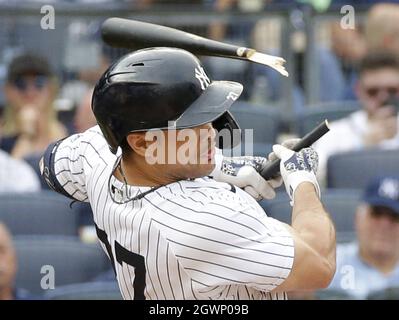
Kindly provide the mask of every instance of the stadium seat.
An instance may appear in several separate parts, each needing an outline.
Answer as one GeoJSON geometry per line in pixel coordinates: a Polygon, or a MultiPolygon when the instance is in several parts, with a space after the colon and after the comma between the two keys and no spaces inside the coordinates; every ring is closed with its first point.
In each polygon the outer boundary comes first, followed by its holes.
{"type": "Polygon", "coordinates": [[[122,300],[122,298],[118,285],[116,281],[110,282],[92,282],[76,284],[67,285],[58,287],[53,290],[48,290],[44,295],[45,300],[122,300]]]}
{"type": "MultiPolygon", "coordinates": [[[[253,129],[253,142],[256,143],[275,143],[281,124],[280,117],[278,112],[264,106],[260,106],[245,102],[238,101],[234,104],[233,104],[230,110],[239,124],[243,132],[242,136],[245,143],[245,135],[249,140],[250,136],[243,133],[246,131],[243,129],[253,129]]],[[[250,138],[251,141],[246,141],[247,143],[252,141],[250,138]]]]}
{"type": "Polygon", "coordinates": [[[399,287],[390,287],[388,288],[372,292],[367,296],[367,300],[399,300],[399,287]]]}
{"type": "MultiPolygon", "coordinates": [[[[322,201],[331,216],[336,228],[338,242],[348,242],[355,239],[354,224],[354,217],[357,205],[360,198],[360,191],[351,189],[339,190],[327,190],[322,191],[322,201]]],[[[286,223],[291,224],[291,216],[292,208],[289,203],[289,199],[285,192],[281,192],[272,200],[262,200],[260,203],[267,215],[286,223]]]]}
{"type": "Polygon", "coordinates": [[[315,292],[315,299],[318,300],[354,300],[354,298],[352,297],[347,293],[343,290],[333,289],[326,289],[324,290],[319,290],[315,292]]]}
{"type": "Polygon", "coordinates": [[[21,194],[6,193],[0,195],[0,220],[4,222],[14,236],[19,235],[59,235],[72,236],[77,235],[78,223],[78,216],[72,204],[72,210],[70,207],[71,200],[52,191],[42,191],[37,193],[21,194]]]}
{"type": "Polygon", "coordinates": [[[326,119],[330,122],[346,117],[347,115],[360,109],[359,103],[356,101],[338,101],[336,102],[328,102],[322,103],[315,105],[307,106],[304,110],[299,116],[299,121],[296,122],[298,134],[300,136],[302,136],[309,132],[320,123],[326,119]]]}
{"type": "Polygon", "coordinates": [[[46,290],[42,289],[41,282],[45,284],[50,283],[46,277],[50,275],[51,270],[46,268],[53,268],[54,272],[54,281],[55,288],[64,285],[89,281],[103,272],[109,269],[110,265],[109,260],[101,248],[97,245],[86,244],[79,241],[78,238],[72,237],[40,236],[20,236],[14,238],[14,243],[16,250],[18,262],[18,269],[16,281],[16,287],[26,289],[33,294],[38,295],[43,294],[46,290]]]}
{"type": "Polygon", "coordinates": [[[370,179],[378,175],[395,174],[399,173],[399,150],[384,150],[366,149],[368,150],[353,151],[334,155],[329,158],[327,164],[327,188],[354,188],[363,189],[367,184],[370,179]]]}

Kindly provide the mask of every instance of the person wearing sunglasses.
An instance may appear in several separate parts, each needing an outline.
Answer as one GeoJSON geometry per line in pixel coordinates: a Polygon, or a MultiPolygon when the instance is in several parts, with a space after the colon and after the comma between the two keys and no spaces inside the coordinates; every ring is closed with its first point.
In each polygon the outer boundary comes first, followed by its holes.
{"type": "Polygon", "coordinates": [[[9,65],[6,82],[4,90],[6,100],[2,130],[3,137],[0,141],[0,148],[11,154],[14,158],[24,158],[42,152],[50,141],[64,137],[67,133],[65,128],[57,119],[53,104],[56,97],[58,87],[56,78],[49,64],[45,58],[31,53],[26,53],[13,59],[9,65]]]}
{"type": "Polygon", "coordinates": [[[385,51],[374,51],[367,54],[361,62],[359,66],[359,78],[355,88],[356,93],[361,109],[344,118],[331,123],[331,132],[313,144],[319,155],[319,179],[325,178],[327,160],[331,155],[343,152],[358,150],[374,147],[389,148],[399,148],[399,143],[398,124],[399,96],[399,59],[394,55],[385,51]]]}

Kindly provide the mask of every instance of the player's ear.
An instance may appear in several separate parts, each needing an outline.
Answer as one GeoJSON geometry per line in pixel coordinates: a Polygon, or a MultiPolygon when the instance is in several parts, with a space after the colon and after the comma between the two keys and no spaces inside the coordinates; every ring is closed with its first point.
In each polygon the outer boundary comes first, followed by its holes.
{"type": "Polygon", "coordinates": [[[147,142],[145,139],[145,133],[141,132],[136,132],[138,133],[133,133],[129,134],[126,138],[126,140],[132,150],[139,155],[144,156],[147,148],[147,142]]]}

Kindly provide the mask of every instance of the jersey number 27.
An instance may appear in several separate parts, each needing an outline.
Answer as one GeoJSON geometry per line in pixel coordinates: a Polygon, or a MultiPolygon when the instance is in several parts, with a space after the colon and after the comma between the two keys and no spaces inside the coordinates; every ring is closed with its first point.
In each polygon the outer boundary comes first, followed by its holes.
{"type": "MultiPolygon", "coordinates": [[[[134,300],[145,300],[145,295],[144,295],[146,272],[145,265],[145,261],[144,257],[135,253],[129,251],[121,245],[115,240],[114,244],[115,248],[115,257],[117,262],[122,266],[123,261],[124,262],[133,267],[135,275],[133,284],[134,290],[134,300]]],[[[110,258],[115,274],[116,274],[115,260],[113,255],[111,246],[108,240],[108,236],[104,230],[99,229],[97,225],[95,225],[97,235],[100,241],[105,245],[107,253],[110,258]]]]}

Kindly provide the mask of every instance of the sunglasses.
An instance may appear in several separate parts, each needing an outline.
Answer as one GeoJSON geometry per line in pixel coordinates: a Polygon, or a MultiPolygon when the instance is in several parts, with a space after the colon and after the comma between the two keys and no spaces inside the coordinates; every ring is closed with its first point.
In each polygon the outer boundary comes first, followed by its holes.
{"type": "Polygon", "coordinates": [[[20,91],[25,91],[27,90],[29,86],[33,86],[36,90],[41,90],[45,87],[48,82],[48,77],[44,76],[36,76],[32,78],[31,79],[23,77],[16,78],[13,82],[13,85],[20,91]]]}
{"type": "Polygon", "coordinates": [[[396,223],[399,223],[399,214],[396,213],[392,210],[384,207],[378,206],[373,206],[371,212],[371,214],[373,217],[378,219],[384,216],[390,218],[390,220],[396,223]]]}
{"type": "Polygon", "coordinates": [[[399,91],[399,87],[395,87],[394,86],[390,87],[370,87],[365,89],[365,91],[368,96],[372,98],[377,96],[380,92],[384,92],[389,95],[391,96],[395,96],[398,95],[399,91]]]}

